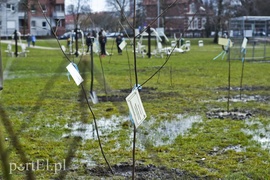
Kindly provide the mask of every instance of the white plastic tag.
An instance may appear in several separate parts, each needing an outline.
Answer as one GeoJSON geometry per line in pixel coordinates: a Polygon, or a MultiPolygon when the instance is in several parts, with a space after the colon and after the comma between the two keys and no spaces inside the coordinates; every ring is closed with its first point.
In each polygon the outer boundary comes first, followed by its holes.
{"type": "Polygon", "coordinates": [[[138,89],[136,89],[132,91],[126,98],[127,103],[132,117],[136,128],[144,121],[147,116],[144,109],[139,93],[138,89]]]}
{"type": "Polygon", "coordinates": [[[245,38],[243,39],[242,48],[245,49],[246,49],[247,44],[248,40],[249,39],[245,38]]]}
{"type": "Polygon", "coordinates": [[[77,70],[71,62],[67,67],[66,67],[69,72],[77,85],[77,86],[81,84],[83,81],[83,79],[77,70]]]}
{"type": "Polygon", "coordinates": [[[227,46],[229,45],[231,48],[233,45],[233,43],[231,41],[229,42],[230,39],[223,38],[219,38],[218,41],[219,46],[220,45],[227,46]]]}
{"type": "Polygon", "coordinates": [[[120,49],[123,50],[127,44],[125,41],[122,41],[119,46],[120,49]]]}

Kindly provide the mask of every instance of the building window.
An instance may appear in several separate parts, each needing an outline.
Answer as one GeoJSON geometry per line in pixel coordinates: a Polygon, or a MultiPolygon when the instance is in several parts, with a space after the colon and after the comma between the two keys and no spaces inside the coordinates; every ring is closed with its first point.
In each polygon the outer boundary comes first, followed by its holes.
{"type": "Polygon", "coordinates": [[[185,5],[184,10],[184,12],[188,12],[188,9],[185,5]]]}
{"type": "Polygon", "coordinates": [[[58,19],[55,19],[55,23],[57,27],[63,27],[63,23],[62,20],[58,19]]]}
{"type": "Polygon", "coordinates": [[[188,28],[189,30],[193,30],[198,29],[198,26],[199,22],[197,18],[193,19],[191,16],[188,21],[189,27],[188,28]]]}
{"type": "Polygon", "coordinates": [[[31,12],[34,13],[36,12],[36,9],[35,4],[32,4],[31,7],[31,12]]]}
{"type": "Polygon", "coordinates": [[[58,4],[55,6],[55,11],[60,11],[60,12],[64,11],[64,9],[62,5],[58,4]]]}
{"type": "Polygon", "coordinates": [[[41,5],[43,13],[47,12],[46,5],[41,5]]]}
{"type": "Polygon", "coordinates": [[[36,28],[36,21],[31,21],[31,28],[36,28]]]}
{"type": "Polygon", "coordinates": [[[196,7],[195,3],[191,3],[189,6],[190,10],[190,13],[196,13],[196,7]]]}
{"type": "Polygon", "coordinates": [[[191,29],[193,29],[193,25],[192,21],[193,23],[192,19],[189,19],[188,22],[189,28],[188,26],[189,31],[191,29]]]}
{"type": "Polygon", "coordinates": [[[194,25],[193,29],[198,29],[198,20],[196,18],[194,21],[194,25]]]}
{"type": "Polygon", "coordinates": [[[2,29],[2,21],[0,21],[0,29],[2,29]]]}
{"type": "Polygon", "coordinates": [[[15,6],[12,4],[6,4],[6,9],[10,11],[15,11],[15,6]]]}
{"type": "Polygon", "coordinates": [[[46,21],[43,21],[42,24],[42,28],[45,29],[46,29],[46,21]]]}
{"type": "Polygon", "coordinates": [[[202,28],[204,28],[206,23],[206,19],[203,19],[202,22],[202,28]]]}

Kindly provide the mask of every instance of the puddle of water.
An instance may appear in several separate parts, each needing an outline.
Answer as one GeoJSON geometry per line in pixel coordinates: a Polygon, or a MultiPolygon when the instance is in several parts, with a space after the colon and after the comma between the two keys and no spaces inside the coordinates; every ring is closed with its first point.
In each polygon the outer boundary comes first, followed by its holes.
{"type": "MultiPolygon", "coordinates": [[[[175,139],[180,135],[184,135],[192,127],[193,123],[198,122],[202,122],[202,118],[199,116],[193,116],[175,115],[172,120],[172,116],[168,116],[168,120],[165,116],[162,122],[158,122],[154,117],[151,117],[150,120],[145,120],[141,126],[137,130],[136,147],[142,150],[144,150],[146,146],[150,145],[157,146],[167,145],[173,143],[175,139]]],[[[118,117],[113,115],[110,119],[102,118],[97,120],[97,124],[99,129],[100,136],[108,136],[114,132],[123,130],[121,123],[125,122],[130,120],[128,116],[122,116],[118,117]]],[[[80,137],[84,140],[93,139],[97,140],[96,133],[93,123],[89,124],[85,124],[81,122],[77,122],[69,125],[64,126],[72,131],[69,133],[63,134],[62,138],[63,137],[73,136],[80,137]]],[[[128,131],[124,130],[127,134],[127,138],[123,142],[119,142],[114,145],[114,148],[118,149],[122,147],[120,143],[127,144],[130,146],[125,148],[132,148],[133,136],[133,128],[129,127],[128,131]]],[[[114,133],[112,138],[116,139],[120,139],[120,133],[114,133]]]]}
{"type": "Polygon", "coordinates": [[[184,135],[191,127],[192,129],[192,125],[197,122],[202,122],[202,118],[199,116],[192,116],[176,115],[175,119],[171,120],[172,119],[165,119],[160,123],[158,127],[153,126],[156,122],[156,118],[152,118],[148,121],[144,123],[144,131],[148,133],[148,135],[144,135],[143,133],[139,133],[137,137],[141,144],[147,146],[148,143],[150,143],[154,146],[159,146],[172,144],[176,138],[180,135],[184,135]]]}
{"type": "Polygon", "coordinates": [[[241,152],[245,151],[245,148],[244,148],[240,145],[231,146],[233,145],[229,146],[223,149],[222,152],[225,152],[231,150],[237,152],[241,152]]]}
{"type": "MultiPolygon", "coordinates": [[[[265,97],[258,95],[249,95],[251,96],[245,95],[241,95],[241,97],[240,99],[240,95],[235,95],[237,96],[232,97],[229,99],[231,103],[232,102],[243,102],[258,101],[263,102],[261,101],[266,101],[266,97],[265,97]]],[[[228,100],[228,98],[224,97],[217,100],[219,102],[227,102],[228,100]]]]}
{"type": "MultiPolygon", "coordinates": [[[[165,115],[161,122],[152,117],[148,121],[147,119],[141,124],[137,130],[136,149],[145,150],[148,145],[157,146],[168,145],[174,142],[175,139],[180,135],[184,135],[191,128],[194,123],[198,122],[202,122],[202,118],[199,116],[182,116],[184,115],[167,116],[165,115]]],[[[116,150],[125,148],[127,150],[132,150],[133,144],[133,128],[130,121],[128,116],[113,116],[108,119],[104,118],[98,119],[97,123],[99,130],[100,136],[110,136],[110,139],[115,139],[115,143],[110,148],[116,150]],[[124,129],[121,125],[125,122],[129,122],[130,124],[129,128],[124,129]],[[114,133],[117,131],[122,132],[124,131],[124,133],[114,133]],[[116,140],[118,139],[122,139],[121,142],[116,140]],[[123,140],[123,135],[125,137],[123,140]],[[113,136],[110,135],[113,133],[113,136]]],[[[72,136],[81,137],[83,140],[92,139],[96,140],[97,138],[95,129],[93,123],[89,124],[85,124],[81,122],[76,122],[71,124],[66,124],[65,127],[71,130],[71,132],[62,136],[63,137],[67,137],[72,136]]],[[[83,165],[88,167],[92,167],[96,165],[91,156],[85,151],[79,151],[80,158],[73,159],[74,164],[70,168],[74,170],[79,168],[78,164],[83,165]]],[[[103,142],[107,139],[101,137],[103,142]]]]}
{"type": "Polygon", "coordinates": [[[241,130],[245,133],[252,136],[252,139],[260,144],[263,149],[268,149],[270,152],[270,124],[266,125],[262,124],[258,119],[258,121],[252,120],[254,121],[248,120],[250,121],[245,121],[247,126],[249,126],[246,128],[241,130]],[[254,128],[256,125],[256,129],[254,128]]]}
{"type": "Polygon", "coordinates": [[[230,150],[233,151],[238,152],[242,152],[246,151],[246,148],[239,144],[240,145],[231,145],[226,147],[222,149],[221,149],[218,147],[214,147],[212,151],[211,150],[210,155],[214,156],[220,154],[222,154],[230,150]]]}
{"type": "MultiPolygon", "coordinates": [[[[96,141],[97,137],[95,128],[94,123],[92,123],[86,124],[82,122],[77,122],[70,124],[66,124],[65,127],[66,128],[71,130],[71,133],[67,133],[62,136],[63,137],[73,136],[74,137],[80,137],[84,140],[93,139],[95,139],[96,141]]],[[[113,116],[109,119],[104,118],[98,119],[96,120],[100,136],[106,136],[113,132],[114,131],[122,130],[121,123],[127,121],[128,119],[128,117],[120,116],[122,117],[113,116]]]]}

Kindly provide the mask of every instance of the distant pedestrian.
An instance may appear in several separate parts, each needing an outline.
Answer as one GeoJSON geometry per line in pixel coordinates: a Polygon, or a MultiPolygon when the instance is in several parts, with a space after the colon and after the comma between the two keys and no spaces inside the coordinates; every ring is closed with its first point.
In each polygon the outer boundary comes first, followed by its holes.
{"type": "Polygon", "coordinates": [[[118,50],[118,54],[121,55],[122,55],[122,49],[120,48],[120,44],[121,44],[123,40],[121,35],[119,34],[116,38],[116,42],[118,50]]]}
{"type": "Polygon", "coordinates": [[[89,32],[86,38],[87,51],[85,52],[89,52],[90,47],[92,44],[91,34],[89,32]]]}
{"type": "Polygon", "coordinates": [[[27,42],[29,48],[32,40],[32,38],[30,34],[29,33],[27,36],[27,42]]]}
{"type": "Polygon", "coordinates": [[[36,42],[36,38],[35,35],[32,35],[31,39],[33,47],[34,47],[36,42]]]}
{"type": "Polygon", "coordinates": [[[69,36],[67,39],[67,47],[70,47],[72,45],[71,38],[69,36]]]}
{"type": "Polygon", "coordinates": [[[106,36],[103,34],[103,30],[102,30],[98,33],[99,37],[98,39],[99,41],[101,51],[101,55],[103,58],[106,54],[106,50],[105,47],[107,40],[106,36]]]}
{"type": "Polygon", "coordinates": [[[96,30],[92,30],[92,36],[95,38],[97,38],[97,34],[96,30]]]}

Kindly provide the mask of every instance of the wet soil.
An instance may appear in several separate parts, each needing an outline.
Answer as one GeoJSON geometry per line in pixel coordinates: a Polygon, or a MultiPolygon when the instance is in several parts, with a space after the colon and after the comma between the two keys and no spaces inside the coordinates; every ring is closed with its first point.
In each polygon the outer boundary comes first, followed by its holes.
{"type": "MultiPolygon", "coordinates": [[[[121,102],[125,101],[126,97],[131,93],[131,89],[122,89],[120,90],[114,91],[109,93],[106,95],[98,95],[98,102],[121,102]]],[[[177,96],[180,95],[176,92],[166,92],[162,93],[162,92],[157,93],[156,88],[150,87],[143,87],[143,88],[139,90],[141,98],[145,100],[152,100],[161,97],[166,97],[177,96]]]]}
{"type": "MultiPolygon", "coordinates": [[[[214,109],[207,112],[206,113],[207,117],[210,119],[215,118],[222,119],[243,120],[248,119],[253,116],[257,114],[261,114],[268,115],[270,114],[270,112],[262,112],[262,110],[257,109],[245,110],[233,109],[228,111],[220,109],[214,109]]],[[[245,86],[241,88],[242,94],[240,95],[231,96],[229,99],[229,102],[242,102],[244,103],[254,101],[252,102],[269,103],[270,98],[270,95],[264,94],[266,95],[260,95],[256,94],[256,91],[263,91],[268,92],[270,89],[270,87],[266,86],[245,86]],[[254,94],[252,95],[247,95],[242,93],[246,91],[250,92],[254,92],[254,94]]],[[[220,102],[226,102],[228,101],[228,97],[222,97],[216,101],[220,102]]],[[[231,87],[230,89],[232,92],[235,91],[240,91],[240,87],[231,87]]],[[[228,87],[219,87],[221,88],[217,88],[217,90],[228,91],[228,87]]]]}
{"type": "MultiPolygon", "coordinates": [[[[270,86],[243,86],[241,89],[243,91],[257,91],[261,90],[264,91],[268,91],[270,90],[270,86]]],[[[239,91],[240,90],[240,87],[230,87],[230,90],[237,91],[239,91]]],[[[228,90],[228,87],[220,87],[218,88],[216,89],[218,90],[228,90]]]]}
{"type": "MultiPolygon", "coordinates": [[[[136,180],[157,179],[168,179],[166,180],[175,179],[200,179],[197,176],[181,170],[179,169],[169,169],[165,167],[158,167],[152,164],[146,165],[141,164],[136,166],[134,176],[136,180]]],[[[110,179],[114,178],[125,179],[131,179],[132,177],[133,170],[133,166],[129,164],[124,162],[113,166],[112,167],[114,174],[113,174],[106,168],[99,167],[91,168],[86,170],[87,174],[91,176],[92,177],[97,177],[95,178],[101,177],[105,179],[107,178],[110,179]]]]}
{"type": "Polygon", "coordinates": [[[249,118],[252,117],[252,113],[248,111],[241,111],[237,109],[232,110],[228,112],[223,110],[217,109],[218,110],[213,110],[206,113],[207,117],[210,119],[214,118],[221,119],[225,119],[240,120],[244,120],[249,118]]]}
{"type": "MultiPolygon", "coordinates": [[[[207,179],[207,177],[199,177],[195,175],[180,169],[170,169],[166,167],[151,164],[147,165],[141,163],[136,165],[135,174],[135,179],[188,179],[207,179]]],[[[107,167],[96,166],[92,168],[86,167],[85,170],[86,175],[97,179],[131,179],[132,177],[133,166],[128,163],[122,163],[111,166],[114,173],[113,175],[107,167]]],[[[228,111],[220,109],[213,109],[205,113],[209,119],[216,118],[221,119],[244,120],[250,119],[252,117],[256,116],[256,114],[270,114],[270,112],[262,112],[258,109],[246,110],[232,109],[228,111]]],[[[240,89],[244,92],[245,91],[254,92],[254,95],[248,95],[242,94],[241,97],[238,95],[230,98],[230,102],[244,102],[253,101],[265,103],[268,103],[270,99],[270,96],[266,94],[262,95],[257,95],[255,91],[264,91],[267,93],[270,89],[270,87],[262,87],[258,86],[254,87],[247,87],[247,86],[240,89]]],[[[131,91],[130,89],[122,89],[113,95],[107,96],[98,96],[100,102],[104,102],[108,101],[115,102],[124,101],[127,96],[131,91]]],[[[209,155],[214,155],[226,152],[227,150],[244,151],[246,150],[240,145],[235,146],[230,146],[224,149],[214,148],[213,151],[209,152],[209,155]]],[[[148,99],[150,100],[158,97],[161,93],[157,94],[155,88],[143,88],[141,95],[147,97],[143,99],[148,99]]],[[[164,96],[176,96],[178,93],[171,92],[162,94],[164,96]]],[[[231,91],[240,91],[239,87],[231,87],[231,91]]],[[[226,91],[229,89],[226,87],[221,87],[216,90],[226,91]]],[[[222,98],[217,101],[227,100],[227,98],[222,98]]]]}

